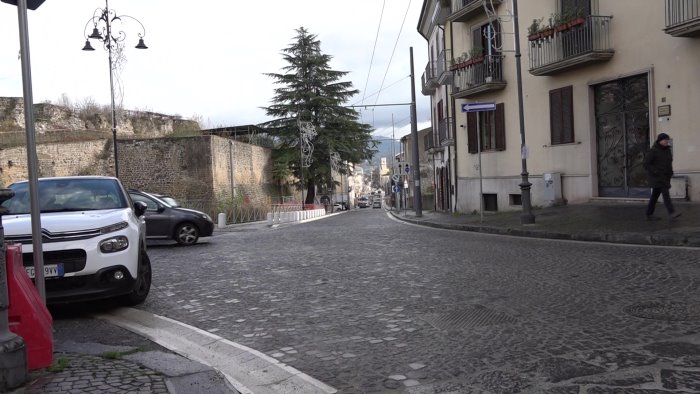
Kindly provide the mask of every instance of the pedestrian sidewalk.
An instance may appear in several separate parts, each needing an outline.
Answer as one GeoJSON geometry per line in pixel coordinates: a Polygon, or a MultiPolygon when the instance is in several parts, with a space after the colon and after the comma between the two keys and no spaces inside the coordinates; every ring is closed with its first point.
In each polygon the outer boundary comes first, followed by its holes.
{"type": "Polygon", "coordinates": [[[81,311],[52,308],[54,336],[53,363],[50,367],[29,371],[28,383],[10,393],[14,394],[77,393],[143,393],[166,394],[235,394],[239,393],[219,370],[183,356],[161,346],[143,336],[97,318],[89,318],[93,313],[105,310],[104,302],[82,305],[81,311]]]}
{"type": "Polygon", "coordinates": [[[521,225],[521,210],[497,213],[485,213],[482,222],[480,213],[470,214],[445,213],[422,210],[422,217],[417,217],[413,210],[391,211],[395,218],[411,223],[441,228],[494,234],[568,240],[604,242],[627,244],[700,247],[700,204],[687,202],[674,202],[677,211],[683,215],[673,220],[667,217],[662,203],[657,204],[656,215],[661,219],[657,221],[647,221],[645,215],[646,201],[619,202],[615,201],[597,200],[589,203],[533,209],[535,224],[521,225]]]}

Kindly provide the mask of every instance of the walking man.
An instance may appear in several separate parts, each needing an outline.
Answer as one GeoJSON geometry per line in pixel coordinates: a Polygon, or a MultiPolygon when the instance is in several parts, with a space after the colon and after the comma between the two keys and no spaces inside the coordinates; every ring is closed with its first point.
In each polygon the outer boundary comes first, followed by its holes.
{"type": "Polygon", "coordinates": [[[681,214],[675,212],[669,193],[671,176],[673,176],[672,159],[672,153],[669,145],[670,139],[669,135],[665,133],[660,133],[657,138],[655,143],[647,154],[644,161],[644,168],[647,173],[649,185],[652,189],[646,212],[647,220],[658,220],[658,217],[653,216],[656,204],[660,195],[663,196],[664,204],[671,219],[677,218],[681,214]]]}

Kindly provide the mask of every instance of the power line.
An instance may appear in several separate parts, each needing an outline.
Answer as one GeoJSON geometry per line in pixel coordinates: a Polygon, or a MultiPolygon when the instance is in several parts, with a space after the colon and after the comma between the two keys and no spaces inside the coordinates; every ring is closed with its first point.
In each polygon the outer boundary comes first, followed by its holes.
{"type": "MultiPolygon", "coordinates": [[[[381,92],[384,82],[389,71],[394,54],[400,38],[401,36],[402,30],[406,20],[409,10],[410,10],[411,0],[409,0],[405,14],[398,34],[395,43],[389,62],[380,86],[379,92],[381,92]]],[[[379,93],[375,102],[375,105],[378,100],[379,100],[379,93]]]]}
{"type": "Polygon", "coordinates": [[[365,97],[365,93],[364,92],[366,92],[369,79],[371,72],[374,57],[377,45],[378,39],[379,34],[381,27],[386,0],[384,0],[383,3],[381,12],[378,26],[377,31],[375,38],[375,41],[371,58],[368,72],[365,87],[363,91],[363,96],[362,102],[364,102],[365,97]]]}
{"type": "MultiPolygon", "coordinates": [[[[407,76],[399,80],[394,82],[381,90],[374,92],[366,97],[368,97],[368,98],[379,94],[381,91],[386,90],[407,79],[410,78],[410,75],[407,76]]],[[[352,106],[364,106],[359,104],[364,101],[364,97],[362,100],[359,100],[352,104],[352,106]]]]}

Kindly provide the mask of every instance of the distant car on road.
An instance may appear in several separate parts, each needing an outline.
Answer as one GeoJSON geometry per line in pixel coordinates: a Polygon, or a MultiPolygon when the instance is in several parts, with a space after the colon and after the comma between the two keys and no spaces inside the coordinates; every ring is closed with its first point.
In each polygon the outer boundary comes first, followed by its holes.
{"type": "Polygon", "coordinates": [[[358,199],[358,207],[362,208],[366,208],[370,206],[370,203],[368,197],[364,196],[363,196],[358,199]]]}
{"type": "Polygon", "coordinates": [[[345,202],[335,202],[333,206],[335,211],[342,211],[347,210],[347,203],[345,202]]]}
{"type": "Polygon", "coordinates": [[[140,201],[146,204],[147,208],[145,213],[146,231],[147,238],[168,238],[173,239],[182,245],[194,245],[200,237],[212,236],[214,224],[210,216],[203,212],[191,209],[182,208],[176,200],[170,196],[136,190],[129,190],[132,201],[140,201]]]}
{"type": "Polygon", "coordinates": [[[381,208],[381,199],[376,198],[373,202],[372,205],[373,208],[381,208]]]}

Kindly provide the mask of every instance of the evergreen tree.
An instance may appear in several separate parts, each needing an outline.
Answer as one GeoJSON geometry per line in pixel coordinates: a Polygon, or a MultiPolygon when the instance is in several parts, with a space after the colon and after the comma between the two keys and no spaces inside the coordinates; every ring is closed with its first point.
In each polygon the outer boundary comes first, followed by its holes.
{"type": "Polygon", "coordinates": [[[331,176],[331,153],[336,151],[339,156],[339,174],[346,174],[350,171],[345,163],[358,163],[370,159],[376,151],[371,134],[371,126],[359,122],[359,114],[354,109],[342,106],[359,91],[352,88],[352,83],[340,81],[347,73],[330,69],[329,64],[332,57],[322,53],[317,36],[310,33],[302,27],[296,30],[297,34],[293,43],[282,51],[283,57],[288,64],[283,69],[284,74],[266,73],[278,85],[271,106],[262,108],[274,119],[261,125],[276,139],[277,145],[273,153],[273,168],[288,168],[298,180],[304,182],[299,186],[305,189],[305,203],[309,204],[314,202],[316,189],[330,193],[334,182],[331,176]],[[311,140],[313,151],[306,163],[302,163],[302,153],[300,147],[300,129],[302,125],[308,127],[312,126],[316,134],[311,140]]]}

